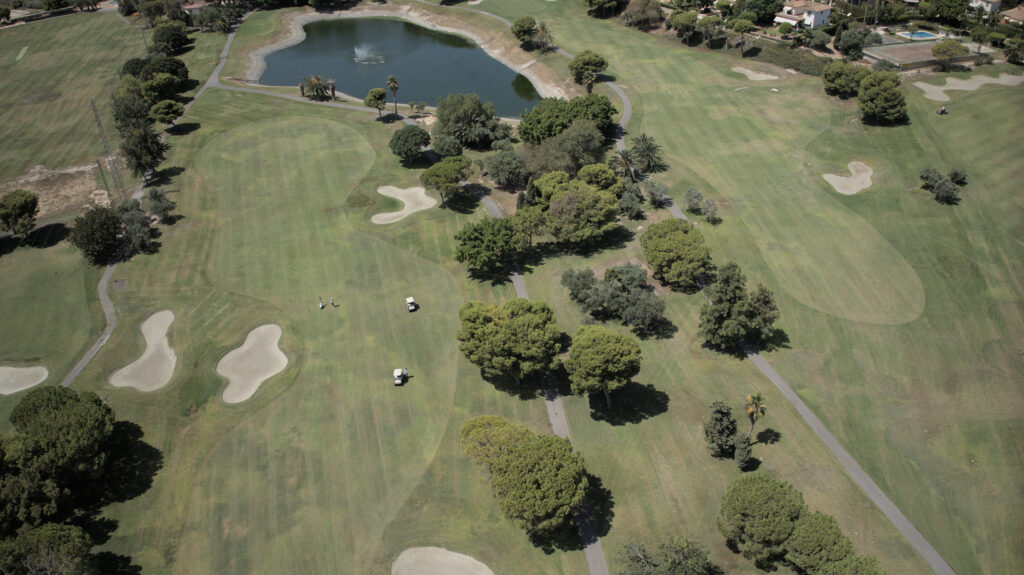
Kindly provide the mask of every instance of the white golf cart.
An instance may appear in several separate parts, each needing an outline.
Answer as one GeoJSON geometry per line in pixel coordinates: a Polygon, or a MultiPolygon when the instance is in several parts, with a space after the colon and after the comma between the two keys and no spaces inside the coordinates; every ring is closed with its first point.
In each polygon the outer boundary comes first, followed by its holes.
{"type": "Polygon", "coordinates": [[[414,298],[410,296],[405,299],[408,312],[413,312],[417,310],[419,306],[414,300],[414,298]]]}

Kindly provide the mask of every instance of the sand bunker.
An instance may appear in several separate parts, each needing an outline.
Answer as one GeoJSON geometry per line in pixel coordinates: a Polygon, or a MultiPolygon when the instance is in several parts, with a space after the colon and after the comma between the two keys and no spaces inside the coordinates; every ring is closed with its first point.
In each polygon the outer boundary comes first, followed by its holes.
{"type": "Polygon", "coordinates": [[[778,76],[753,71],[743,67],[736,66],[731,68],[732,71],[745,75],[749,80],[758,81],[777,80],[778,76]]]}
{"type": "Polygon", "coordinates": [[[953,90],[974,91],[986,84],[997,84],[1009,86],[1015,86],[1024,82],[1024,75],[1013,75],[1006,73],[1001,73],[997,78],[981,75],[975,75],[968,79],[964,80],[956,78],[947,78],[945,85],[934,85],[921,82],[913,83],[924,92],[924,97],[934,101],[945,102],[951,100],[944,91],[953,90]]]}
{"type": "Polygon", "coordinates": [[[172,377],[176,363],[176,356],[170,345],[166,334],[175,316],[170,310],[163,310],[153,314],[142,323],[141,329],[146,345],[146,349],[138,360],[114,372],[109,379],[110,384],[116,387],[132,387],[145,392],[156,391],[168,383],[172,377]]]}
{"type": "Polygon", "coordinates": [[[253,329],[248,335],[242,346],[227,353],[216,366],[216,372],[229,380],[229,384],[224,391],[222,397],[226,403],[238,403],[249,399],[257,390],[263,381],[282,371],[287,366],[288,360],[278,345],[283,330],[276,324],[267,324],[253,329]]]}
{"type": "Polygon", "coordinates": [[[430,208],[436,204],[436,200],[426,195],[424,187],[414,187],[403,189],[391,186],[382,186],[377,189],[379,194],[397,199],[405,205],[401,211],[377,214],[371,217],[371,221],[376,224],[388,224],[396,222],[413,213],[430,208]]]}
{"type": "Polygon", "coordinates": [[[0,366],[0,395],[10,395],[37,385],[45,380],[48,376],[48,372],[47,368],[41,366],[27,367],[10,367],[0,366]]]}
{"type": "Polygon", "coordinates": [[[873,171],[871,167],[859,161],[853,161],[847,164],[852,176],[846,177],[833,174],[823,174],[823,177],[838,193],[846,195],[853,195],[871,186],[873,171]]]}
{"type": "Polygon", "coordinates": [[[393,563],[391,571],[392,575],[494,575],[492,571],[484,564],[469,556],[449,551],[445,549],[436,547],[416,547],[404,550],[393,563]]]}

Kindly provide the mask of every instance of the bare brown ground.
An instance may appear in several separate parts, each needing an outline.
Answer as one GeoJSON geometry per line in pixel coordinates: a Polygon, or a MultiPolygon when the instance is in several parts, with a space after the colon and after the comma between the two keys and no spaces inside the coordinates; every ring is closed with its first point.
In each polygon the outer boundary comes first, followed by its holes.
{"type": "Polygon", "coordinates": [[[0,195],[19,189],[35,193],[39,198],[40,211],[37,218],[41,220],[66,213],[80,211],[83,207],[106,202],[106,195],[96,183],[96,164],[92,163],[55,170],[51,170],[41,165],[33,167],[23,176],[15,180],[0,184],[0,195]]]}

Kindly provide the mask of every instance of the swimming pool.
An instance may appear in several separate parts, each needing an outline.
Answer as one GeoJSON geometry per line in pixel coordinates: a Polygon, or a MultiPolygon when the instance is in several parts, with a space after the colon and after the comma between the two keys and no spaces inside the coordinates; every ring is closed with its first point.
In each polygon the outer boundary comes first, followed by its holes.
{"type": "Polygon", "coordinates": [[[902,32],[898,33],[898,35],[915,40],[919,40],[937,38],[937,35],[929,32],[917,31],[912,33],[906,32],[902,32]]]}

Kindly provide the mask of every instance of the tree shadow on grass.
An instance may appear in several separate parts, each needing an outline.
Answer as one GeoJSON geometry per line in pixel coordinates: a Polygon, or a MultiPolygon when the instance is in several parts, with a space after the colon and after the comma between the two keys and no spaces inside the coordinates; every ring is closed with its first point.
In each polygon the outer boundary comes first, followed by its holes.
{"type": "Polygon", "coordinates": [[[70,229],[63,223],[53,223],[38,228],[29,233],[24,242],[26,245],[37,248],[45,249],[56,245],[67,238],[70,233],[70,229]]]}
{"type": "Polygon", "coordinates": [[[94,555],[97,569],[99,573],[106,575],[141,575],[142,571],[140,566],[133,564],[130,557],[107,551],[103,551],[94,555]]]}
{"type": "Polygon", "coordinates": [[[656,319],[646,328],[634,328],[633,331],[636,336],[641,339],[670,339],[675,335],[678,330],[677,326],[663,316],[656,319]]]}
{"type": "Polygon", "coordinates": [[[481,197],[488,195],[490,191],[487,187],[479,184],[468,183],[461,186],[460,190],[447,199],[444,207],[461,214],[471,214],[477,209],[481,201],[481,197]]]}
{"type": "Polygon", "coordinates": [[[590,416],[596,421],[604,421],[614,426],[619,426],[627,424],[637,424],[650,418],[666,412],[670,401],[668,394],[655,388],[652,384],[642,384],[631,382],[625,386],[611,393],[612,401],[612,406],[610,410],[602,393],[589,395],[590,416]]]}
{"type": "Polygon", "coordinates": [[[182,174],[185,170],[185,168],[180,166],[169,166],[158,170],[154,170],[150,179],[146,184],[147,187],[157,187],[167,185],[171,183],[172,179],[182,174]]]}
{"type": "Polygon", "coordinates": [[[772,445],[778,442],[782,436],[780,432],[771,428],[766,428],[759,432],[756,437],[756,443],[761,444],[772,445]]]}
{"type": "Polygon", "coordinates": [[[540,382],[534,378],[527,378],[523,380],[518,380],[510,375],[505,375],[494,377],[488,377],[480,375],[497,390],[524,401],[532,400],[542,396],[543,389],[540,382]]]}
{"type": "Polygon", "coordinates": [[[181,136],[189,134],[198,130],[201,126],[201,124],[197,122],[185,122],[177,124],[170,127],[166,130],[168,134],[176,136],[181,136]]]}
{"type": "Polygon", "coordinates": [[[156,474],[163,467],[163,455],[159,449],[143,441],[144,432],[136,423],[128,421],[116,421],[109,445],[109,457],[105,474],[109,480],[103,483],[98,494],[98,502],[102,505],[130,500],[143,494],[149,490],[156,474]]]}

